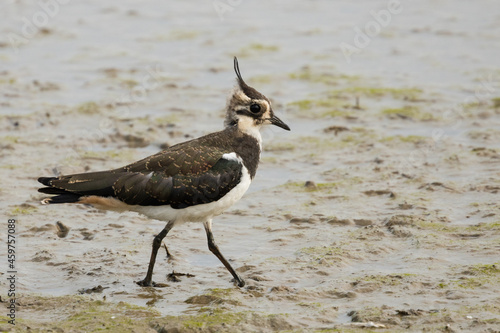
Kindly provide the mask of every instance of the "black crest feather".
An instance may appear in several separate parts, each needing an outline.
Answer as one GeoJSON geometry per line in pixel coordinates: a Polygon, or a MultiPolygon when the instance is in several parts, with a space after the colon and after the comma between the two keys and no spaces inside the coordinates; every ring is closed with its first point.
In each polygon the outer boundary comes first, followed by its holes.
{"type": "Polygon", "coordinates": [[[238,79],[240,86],[243,83],[245,86],[246,84],[243,79],[240,71],[238,62],[237,57],[234,57],[234,69],[238,79]]]}
{"type": "Polygon", "coordinates": [[[268,100],[265,96],[253,88],[247,85],[244,81],[241,75],[238,62],[237,57],[234,57],[234,68],[238,81],[239,86],[241,90],[245,93],[245,95],[252,99],[263,99],[268,100]]]}

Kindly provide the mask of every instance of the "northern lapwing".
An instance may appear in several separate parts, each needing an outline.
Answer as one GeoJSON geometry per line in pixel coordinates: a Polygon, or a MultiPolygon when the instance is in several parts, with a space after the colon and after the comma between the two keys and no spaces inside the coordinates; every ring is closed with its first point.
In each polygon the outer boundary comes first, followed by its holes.
{"type": "Polygon", "coordinates": [[[209,250],[214,253],[232,275],[240,288],[246,284],[224,257],[215,243],[211,228],[213,218],[221,214],[239,200],[247,190],[256,173],[262,148],[260,129],[266,124],[272,124],[287,130],[291,129],[281,120],[275,116],[269,99],[259,92],[245,83],[241,75],[236,57],[234,57],[234,68],[237,78],[237,84],[227,103],[224,130],[171,146],[165,150],[136,162],[114,170],[76,174],[56,177],[42,177],[37,180],[45,186],[37,191],[55,196],[42,200],[43,204],[77,203],[93,205],[97,208],[118,211],[134,211],[151,218],[167,222],[166,226],[153,240],[151,256],[146,277],[137,283],[141,286],[156,286],[152,280],[153,270],[158,250],[167,234],[175,225],[187,222],[203,222],[207,236],[209,250]]]}

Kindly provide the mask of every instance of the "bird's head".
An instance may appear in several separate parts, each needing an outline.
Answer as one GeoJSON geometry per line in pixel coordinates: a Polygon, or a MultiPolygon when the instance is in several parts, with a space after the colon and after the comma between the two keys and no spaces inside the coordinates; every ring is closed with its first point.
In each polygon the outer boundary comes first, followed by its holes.
{"type": "Polygon", "coordinates": [[[263,125],[272,124],[287,130],[291,130],[284,122],[274,115],[271,103],[267,97],[245,83],[240,72],[237,58],[235,56],[234,61],[234,67],[237,78],[237,85],[228,101],[225,121],[224,123],[226,127],[231,126],[236,126],[241,130],[245,132],[252,132],[260,129],[263,125]]]}

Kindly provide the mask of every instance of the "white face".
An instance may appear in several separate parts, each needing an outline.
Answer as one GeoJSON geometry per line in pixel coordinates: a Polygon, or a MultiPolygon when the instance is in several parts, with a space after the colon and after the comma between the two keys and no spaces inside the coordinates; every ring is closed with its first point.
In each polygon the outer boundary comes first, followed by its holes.
{"type": "Polygon", "coordinates": [[[260,129],[261,126],[267,124],[272,124],[269,120],[272,116],[272,111],[271,106],[269,102],[265,100],[260,99],[258,100],[250,100],[248,104],[239,106],[236,110],[236,117],[238,120],[238,127],[241,129],[251,127],[255,127],[260,129]]]}
{"type": "Polygon", "coordinates": [[[288,126],[275,116],[270,101],[263,95],[251,88],[246,86],[247,91],[243,90],[240,86],[236,86],[230,99],[228,100],[226,117],[225,122],[225,126],[232,126],[236,125],[239,129],[245,132],[258,131],[264,125],[272,124],[287,130],[290,130],[288,126]]]}

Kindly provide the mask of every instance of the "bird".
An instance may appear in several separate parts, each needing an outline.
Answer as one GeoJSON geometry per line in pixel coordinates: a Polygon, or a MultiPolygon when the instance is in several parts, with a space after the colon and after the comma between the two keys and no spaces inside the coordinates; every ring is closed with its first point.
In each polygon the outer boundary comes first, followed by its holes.
{"type": "Polygon", "coordinates": [[[141,287],[155,287],[161,285],[154,282],[152,277],[158,251],[165,237],[174,226],[188,222],[202,222],[206,233],[209,250],[215,255],[231,274],[239,287],[245,287],[245,282],[221,253],[212,233],[212,220],[240,200],[249,187],[256,174],[262,150],[261,128],[267,125],[274,125],[290,132],[290,127],[275,115],[270,100],[244,81],[239,68],[238,59],[234,56],[234,68],[237,82],[227,101],[223,129],[194,139],[173,145],[155,154],[120,168],[104,171],[38,178],[38,182],[45,185],[37,191],[53,196],[44,198],[40,203],[50,204],[76,203],[90,205],[96,208],[121,212],[126,211],[136,212],[149,218],[166,222],[165,226],[153,239],[150,260],[145,278],[135,282],[141,287]]]}

